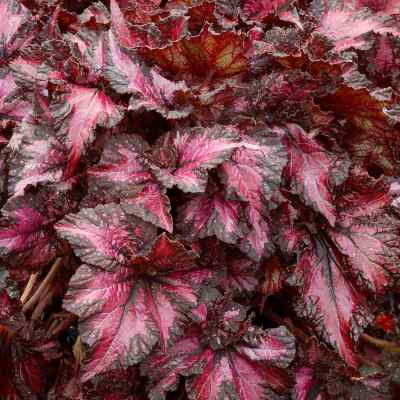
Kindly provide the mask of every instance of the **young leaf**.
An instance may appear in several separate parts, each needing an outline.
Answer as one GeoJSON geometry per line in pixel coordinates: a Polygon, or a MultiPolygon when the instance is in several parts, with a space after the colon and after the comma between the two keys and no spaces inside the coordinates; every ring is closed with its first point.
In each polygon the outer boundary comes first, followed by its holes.
{"type": "Polygon", "coordinates": [[[217,125],[210,128],[195,128],[174,132],[169,132],[159,139],[153,152],[152,162],[150,165],[155,175],[168,189],[175,185],[185,192],[204,192],[206,188],[208,175],[208,171],[214,168],[232,155],[232,151],[240,145],[238,135],[234,127],[217,125]]]}
{"type": "Polygon", "coordinates": [[[182,39],[168,46],[154,49],[147,49],[143,51],[144,56],[156,62],[162,68],[174,74],[183,74],[187,73],[203,77],[210,74],[219,78],[232,76],[245,71],[248,67],[248,63],[246,55],[249,45],[244,35],[228,31],[221,33],[213,32],[209,25],[206,25],[199,35],[182,39]]]}
{"type": "MultiPolygon", "coordinates": [[[[179,375],[187,376],[192,375],[186,382],[187,393],[190,399],[212,400],[225,399],[251,400],[262,399],[274,399],[278,397],[274,390],[282,390],[286,382],[286,376],[276,366],[283,367],[289,365],[293,359],[295,352],[293,336],[283,327],[269,330],[264,332],[258,331],[251,327],[246,329],[243,325],[244,316],[240,309],[234,305],[226,309],[224,313],[218,315],[222,320],[219,326],[218,334],[222,335],[226,334],[234,343],[228,343],[226,348],[221,340],[215,339],[220,347],[216,347],[211,343],[214,339],[207,337],[207,333],[202,334],[200,330],[192,330],[189,335],[182,339],[166,353],[158,351],[143,364],[143,372],[149,376],[152,386],[150,393],[150,399],[165,399],[165,393],[174,389],[177,385],[179,375]],[[242,325],[244,332],[235,337],[242,325]]],[[[209,329],[213,329],[215,320],[211,314],[206,323],[209,329]]]]}

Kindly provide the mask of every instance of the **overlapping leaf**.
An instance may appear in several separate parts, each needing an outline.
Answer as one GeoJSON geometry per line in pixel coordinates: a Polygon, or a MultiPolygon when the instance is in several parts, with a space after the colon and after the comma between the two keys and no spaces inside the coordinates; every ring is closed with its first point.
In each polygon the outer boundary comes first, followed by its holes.
{"type": "Polygon", "coordinates": [[[318,333],[337,350],[343,359],[351,366],[357,366],[358,362],[353,349],[352,339],[358,337],[363,327],[370,322],[371,317],[368,310],[366,298],[357,289],[352,282],[348,280],[343,270],[344,262],[343,258],[334,247],[330,246],[326,239],[322,237],[315,237],[310,248],[304,251],[294,271],[293,279],[299,286],[301,293],[301,302],[298,307],[298,311],[301,315],[310,319],[318,333]]]}
{"type": "Polygon", "coordinates": [[[143,63],[138,57],[134,58],[120,48],[115,36],[109,31],[108,40],[108,47],[106,76],[113,88],[119,93],[128,93],[132,94],[130,101],[129,109],[137,111],[146,110],[154,110],[159,112],[167,118],[181,118],[187,116],[190,111],[190,106],[182,104],[180,108],[177,99],[178,95],[183,96],[188,89],[184,82],[177,82],[170,81],[157,72],[154,68],[150,68],[143,63]]]}
{"type": "MultiPolygon", "coordinates": [[[[166,354],[158,352],[151,356],[142,369],[149,376],[153,386],[150,392],[150,399],[164,399],[166,391],[173,390],[176,386],[180,375],[188,376],[193,375],[187,382],[186,387],[190,399],[216,400],[220,398],[246,400],[263,398],[268,399],[273,399],[277,396],[273,390],[281,391],[287,377],[277,367],[287,366],[292,361],[294,354],[294,345],[293,338],[285,328],[281,327],[264,332],[257,333],[250,328],[245,335],[235,339],[232,347],[224,348],[223,342],[217,340],[220,348],[212,344],[207,344],[201,337],[201,332],[197,330],[181,340],[166,354]]],[[[222,319],[219,326],[230,327],[230,336],[237,334],[244,316],[234,304],[218,316],[222,319]]],[[[209,320],[208,324],[211,328],[216,320],[209,320]]],[[[206,338],[211,341],[214,339],[206,338]]]]}
{"type": "Polygon", "coordinates": [[[170,202],[163,189],[157,182],[149,169],[145,164],[142,154],[150,148],[139,136],[131,135],[129,136],[118,136],[110,140],[104,150],[100,163],[88,170],[89,180],[89,195],[94,197],[98,201],[103,203],[116,202],[121,202],[125,210],[138,216],[172,233],[172,218],[170,214],[170,202]]]}
{"type": "Polygon", "coordinates": [[[186,312],[197,304],[198,294],[201,285],[212,278],[212,272],[196,267],[194,254],[188,251],[178,242],[171,240],[165,235],[159,236],[148,249],[141,251],[142,257],[138,253],[138,247],[149,242],[149,226],[123,214],[122,209],[116,205],[108,205],[86,210],[75,216],[70,216],[56,226],[60,234],[68,239],[78,255],[93,265],[82,265],[72,279],[64,304],[67,309],[80,317],[80,329],[83,340],[90,348],[91,354],[85,369],[84,380],[121,365],[126,367],[140,362],[159,341],[166,349],[181,331],[186,312]],[[114,221],[114,225],[109,225],[110,218],[114,221]],[[109,272],[97,268],[108,268],[109,272]]]}

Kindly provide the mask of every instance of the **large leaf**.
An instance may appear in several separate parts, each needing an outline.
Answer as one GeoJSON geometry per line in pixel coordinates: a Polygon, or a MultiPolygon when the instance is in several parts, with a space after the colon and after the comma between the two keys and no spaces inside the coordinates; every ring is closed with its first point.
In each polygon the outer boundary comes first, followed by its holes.
{"type": "Polygon", "coordinates": [[[208,171],[220,164],[230,156],[233,150],[239,146],[239,137],[235,128],[230,126],[221,126],[217,125],[210,128],[195,128],[174,132],[170,132],[161,137],[156,146],[153,156],[151,167],[157,178],[168,188],[175,186],[186,192],[204,192],[206,188],[208,175],[208,171]]]}
{"type": "Polygon", "coordinates": [[[165,236],[160,236],[155,242],[147,255],[133,260],[130,266],[119,267],[113,272],[107,272],[85,265],[81,266],[73,277],[63,306],[80,317],[80,330],[83,341],[90,347],[90,355],[85,366],[83,380],[88,380],[98,374],[121,366],[126,367],[140,362],[159,341],[165,350],[171,345],[176,336],[180,334],[186,313],[197,304],[199,288],[212,277],[212,272],[196,267],[193,254],[187,251],[180,243],[172,241],[165,236]]]}
{"type": "Polygon", "coordinates": [[[388,186],[379,181],[371,182],[372,178],[360,174],[352,177],[346,184],[351,188],[339,199],[340,211],[337,227],[329,232],[339,250],[347,257],[352,272],[360,285],[377,294],[384,294],[388,287],[397,282],[400,276],[399,263],[399,245],[398,241],[399,221],[389,210],[391,199],[388,192],[388,186]]]}
{"type": "Polygon", "coordinates": [[[23,136],[17,153],[10,161],[9,193],[13,195],[19,195],[23,194],[25,188],[29,185],[35,185],[41,182],[46,182],[57,183],[69,178],[66,173],[66,169],[69,152],[64,143],[57,138],[51,127],[43,123],[39,123],[29,117],[27,120],[23,121],[20,127],[20,132],[23,136]]]}
{"type": "Polygon", "coordinates": [[[292,193],[299,195],[306,205],[310,206],[316,211],[322,214],[328,221],[333,226],[336,220],[336,214],[329,183],[330,174],[333,168],[333,162],[326,151],[314,140],[306,135],[306,133],[297,125],[291,124],[288,126],[289,132],[287,139],[289,161],[285,171],[292,193]]]}
{"type": "Polygon", "coordinates": [[[74,85],[69,85],[66,94],[62,95],[60,99],[54,100],[52,104],[52,112],[59,127],[58,135],[64,139],[70,151],[67,170],[74,170],[85,152],[86,146],[92,143],[94,139],[94,131],[96,126],[111,127],[118,123],[121,118],[120,112],[117,107],[107,95],[101,90],[74,85]]]}
{"type": "Polygon", "coordinates": [[[298,308],[298,313],[311,321],[319,335],[336,349],[349,366],[355,367],[358,362],[353,347],[353,341],[357,339],[363,328],[371,320],[365,297],[357,289],[347,277],[343,271],[344,261],[336,249],[330,246],[324,238],[314,237],[311,246],[303,252],[293,273],[292,279],[299,287],[301,294],[301,298],[298,308]]]}
{"type": "Polygon", "coordinates": [[[227,77],[238,74],[245,71],[248,66],[246,55],[248,48],[248,44],[245,36],[229,31],[218,33],[212,31],[208,24],[206,25],[199,35],[182,39],[168,46],[163,47],[159,49],[150,49],[143,52],[145,56],[154,61],[162,68],[173,73],[183,74],[188,73],[199,76],[205,76],[209,75],[217,77],[227,77]]]}
{"type": "Polygon", "coordinates": [[[57,223],[56,228],[59,235],[70,242],[76,254],[86,263],[100,267],[106,270],[116,270],[122,265],[130,264],[135,257],[141,252],[148,243],[154,239],[156,231],[155,228],[136,217],[131,215],[125,214],[120,206],[115,204],[109,204],[105,205],[99,205],[95,208],[90,208],[82,209],[76,214],[71,214],[61,221],[57,223]]]}
{"type": "Polygon", "coordinates": [[[178,95],[182,95],[189,90],[183,81],[176,83],[165,78],[154,68],[150,68],[143,63],[137,56],[130,55],[122,50],[119,46],[114,36],[110,31],[108,37],[108,52],[107,54],[108,66],[105,74],[111,85],[118,93],[127,93],[132,94],[130,101],[129,109],[136,111],[147,110],[154,110],[159,112],[167,118],[181,118],[187,116],[191,108],[184,104],[180,105],[176,100],[178,95]]]}

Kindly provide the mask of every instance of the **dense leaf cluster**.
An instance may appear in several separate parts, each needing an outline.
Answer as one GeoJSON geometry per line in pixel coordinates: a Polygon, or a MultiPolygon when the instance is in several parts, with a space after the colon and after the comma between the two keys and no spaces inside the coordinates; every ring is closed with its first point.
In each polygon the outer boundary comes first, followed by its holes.
{"type": "Polygon", "coordinates": [[[399,327],[400,229],[400,1],[394,0],[36,0],[0,0],[0,399],[215,400],[267,400],[395,399],[400,390],[399,327]]]}

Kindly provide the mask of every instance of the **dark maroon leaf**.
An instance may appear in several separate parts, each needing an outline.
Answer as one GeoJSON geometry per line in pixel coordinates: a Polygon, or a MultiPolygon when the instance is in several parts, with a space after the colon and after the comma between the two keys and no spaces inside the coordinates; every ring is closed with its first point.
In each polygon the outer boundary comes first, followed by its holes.
{"type": "Polygon", "coordinates": [[[32,322],[25,319],[25,317],[17,312],[6,320],[0,320],[0,343],[1,347],[0,360],[3,367],[0,373],[0,397],[7,399],[28,399],[39,400],[46,392],[47,379],[50,379],[49,372],[50,362],[59,356],[58,347],[57,342],[46,337],[45,331],[41,328],[35,328],[32,322]]]}

